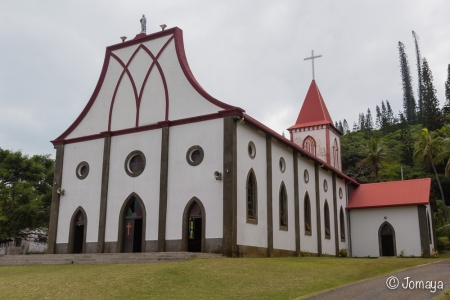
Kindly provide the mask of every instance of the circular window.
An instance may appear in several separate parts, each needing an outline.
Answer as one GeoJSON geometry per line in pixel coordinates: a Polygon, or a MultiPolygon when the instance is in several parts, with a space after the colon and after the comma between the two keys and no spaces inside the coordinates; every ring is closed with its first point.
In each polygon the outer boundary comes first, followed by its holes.
{"type": "Polygon", "coordinates": [[[196,166],[200,164],[202,161],[204,157],[204,152],[201,146],[196,145],[189,148],[186,154],[186,159],[188,163],[192,166],[196,166]]]}
{"type": "Polygon", "coordinates": [[[79,163],[76,169],[76,174],[77,178],[81,180],[86,178],[88,176],[89,172],[89,164],[86,162],[84,161],[79,163]]]}
{"type": "Polygon", "coordinates": [[[281,157],[279,161],[279,164],[280,170],[283,174],[284,173],[286,169],[286,165],[285,161],[283,157],[281,157]]]}
{"type": "Polygon", "coordinates": [[[323,187],[325,192],[327,192],[328,188],[327,180],[325,179],[323,183],[323,187]]]}
{"type": "Polygon", "coordinates": [[[304,179],[305,183],[308,183],[309,181],[309,174],[307,170],[305,168],[304,173],[304,179]]]}
{"type": "Polygon", "coordinates": [[[341,200],[343,197],[343,193],[342,188],[339,188],[339,196],[341,200]]]}
{"type": "Polygon", "coordinates": [[[143,171],[145,169],[146,161],[145,155],[140,151],[136,150],[137,151],[132,151],[127,157],[124,164],[125,170],[128,175],[132,177],[135,177],[140,175],[143,171]]]}
{"type": "Polygon", "coordinates": [[[248,144],[248,153],[251,159],[255,158],[256,154],[256,149],[254,144],[251,140],[248,144]]]}

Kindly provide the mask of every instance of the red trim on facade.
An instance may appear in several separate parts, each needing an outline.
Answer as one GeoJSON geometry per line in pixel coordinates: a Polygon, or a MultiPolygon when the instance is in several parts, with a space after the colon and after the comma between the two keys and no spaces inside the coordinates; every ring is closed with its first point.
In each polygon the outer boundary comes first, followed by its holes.
{"type": "Polygon", "coordinates": [[[330,136],[328,128],[325,129],[326,133],[326,145],[327,151],[326,155],[327,163],[330,164],[331,164],[330,155],[330,136]]]}
{"type": "MultiPolygon", "coordinates": [[[[138,111],[136,122],[136,126],[138,126],[139,122],[140,106],[142,99],[144,88],[148,79],[149,76],[156,62],[159,65],[158,59],[165,49],[169,43],[173,40],[174,36],[170,37],[163,46],[158,53],[155,58],[149,49],[141,44],[142,45],[144,50],[152,57],[153,61],[145,77],[139,94],[138,111]]],[[[166,104],[166,120],[168,120],[168,112],[169,98],[167,84],[165,78],[165,76],[161,72],[160,68],[158,68],[160,71],[160,75],[163,81],[163,85],[165,90],[166,104]]]]}
{"type": "MultiPolygon", "coordinates": [[[[51,141],[54,145],[63,144],[68,144],[86,141],[103,138],[106,136],[116,136],[157,129],[164,127],[178,126],[181,125],[200,122],[205,121],[216,119],[223,118],[226,111],[221,111],[216,113],[198,116],[172,121],[163,121],[153,124],[137,127],[128,128],[115,131],[106,131],[99,134],[92,135],[70,139],[59,139],[51,141]]],[[[237,114],[242,116],[242,112],[232,109],[231,115],[237,114]]]]}
{"type": "Polygon", "coordinates": [[[87,114],[95,101],[96,98],[103,84],[109,64],[110,58],[108,49],[105,54],[105,58],[101,73],[98,82],[90,99],[85,107],[77,118],[69,127],[66,131],[65,131],[58,137],[54,140],[59,140],[64,139],[78,126],[87,114]]]}
{"type": "Polygon", "coordinates": [[[109,117],[108,124],[108,128],[109,132],[111,130],[112,114],[113,108],[115,101],[116,93],[121,82],[123,77],[124,73],[127,73],[128,76],[132,85],[135,98],[136,112],[137,110],[138,96],[136,86],[133,78],[131,74],[128,69],[128,67],[132,61],[134,57],[140,49],[142,47],[138,46],[130,58],[126,65],[122,62],[122,61],[118,56],[111,52],[110,54],[124,69],[117,83],[116,82],[116,87],[111,101],[109,117]]]}
{"type": "Polygon", "coordinates": [[[246,121],[250,122],[252,125],[256,126],[280,142],[283,143],[299,152],[303,156],[322,165],[332,172],[333,172],[344,179],[358,186],[361,185],[357,181],[327,163],[323,161],[317,157],[312,155],[300,146],[292,142],[287,139],[253,118],[248,115],[244,115],[246,121]]]}
{"type": "Polygon", "coordinates": [[[145,38],[140,38],[118,43],[107,47],[110,51],[113,51],[133,45],[145,42],[146,41],[153,40],[164,36],[173,34],[176,31],[174,30],[179,28],[175,27],[172,27],[174,28],[167,29],[163,31],[161,31],[146,35],[145,38]]]}
{"type": "Polygon", "coordinates": [[[424,203],[410,204],[393,204],[379,205],[360,207],[346,207],[346,211],[351,210],[365,209],[376,208],[391,207],[408,206],[426,205],[430,204],[428,203],[430,202],[422,202],[424,203]]]}
{"type": "Polygon", "coordinates": [[[196,80],[192,72],[189,67],[184,49],[184,46],[182,30],[178,28],[174,28],[175,43],[175,47],[177,55],[179,62],[184,74],[194,89],[202,96],[211,103],[216,105],[224,109],[230,109],[235,107],[229,105],[218,100],[213,97],[206,92],[199,84],[196,80]]]}

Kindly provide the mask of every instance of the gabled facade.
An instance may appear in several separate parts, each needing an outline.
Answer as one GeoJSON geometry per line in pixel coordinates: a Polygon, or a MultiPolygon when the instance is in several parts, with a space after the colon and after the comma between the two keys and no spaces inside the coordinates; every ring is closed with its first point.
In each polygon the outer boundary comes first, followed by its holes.
{"type": "Polygon", "coordinates": [[[342,170],[340,147],[340,137],[342,133],[334,127],[333,122],[315,80],[312,80],[308,91],[295,124],[288,128],[290,135],[290,139],[295,143],[333,167],[339,170],[342,170]]]}
{"type": "Polygon", "coordinates": [[[347,211],[349,196],[360,184],[341,172],[339,132],[334,127],[316,83],[312,82],[296,124],[290,128],[291,140],[286,139],[250,116],[242,109],[218,101],[203,90],[190,71],[184,51],[182,32],[178,27],[148,35],[139,33],[133,40],[108,47],[98,84],[85,108],[71,126],[53,141],[56,150],[55,181],[53,189],[48,247],[48,253],[182,251],[195,251],[221,253],[227,256],[278,256],[304,253],[339,255],[339,249],[351,248],[350,219],[347,211]]]}

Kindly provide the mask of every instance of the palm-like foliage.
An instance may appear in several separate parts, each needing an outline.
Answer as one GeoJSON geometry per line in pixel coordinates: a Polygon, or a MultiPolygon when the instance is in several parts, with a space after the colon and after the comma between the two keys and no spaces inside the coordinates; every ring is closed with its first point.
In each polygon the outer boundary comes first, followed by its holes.
{"type": "Polygon", "coordinates": [[[423,128],[421,131],[419,136],[415,145],[414,160],[417,161],[422,161],[428,165],[432,167],[439,187],[443,203],[444,213],[445,220],[448,220],[448,215],[447,208],[445,204],[444,194],[442,188],[435,166],[435,164],[441,163],[444,159],[444,155],[442,154],[446,152],[445,145],[445,139],[438,136],[436,137],[430,134],[427,128],[423,128]]]}
{"type": "Polygon", "coordinates": [[[380,181],[379,174],[379,170],[382,165],[382,161],[386,158],[386,148],[379,140],[374,138],[375,137],[371,137],[367,144],[367,145],[364,146],[364,150],[366,157],[364,160],[366,162],[372,167],[373,174],[376,181],[380,181]]]}

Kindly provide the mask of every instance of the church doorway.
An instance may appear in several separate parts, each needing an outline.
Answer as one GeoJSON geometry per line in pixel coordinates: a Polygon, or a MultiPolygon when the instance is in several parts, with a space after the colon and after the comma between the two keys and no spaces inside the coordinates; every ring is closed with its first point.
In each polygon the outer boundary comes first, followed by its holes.
{"type": "Polygon", "coordinates": [[[202,232],[202,215],[198,204],[195,201],[191,206],[189,214],[188,235],[188,252],[201,252],[202,232]]]}
{"type": "Polygon", "coordinates": [[[122,231],[122,252],[142,252],[143,228],[143,211],[142,206],[139,200],[134,197],[131,197],[126,206],[123,214],[122,231]]]}
{"type": "Polygon", "coordinates": [[[84,223],[84,217],[80,210],[78,212],[75,219],[74,230],[74,232],[73,253],[82,253],[83,251],[84,231],[85,224],[84,223]]]}
{"type": "Polygon", "coordinates": [[[200,200],[194,196],[188,203],[185,208],[183,216],[183,250],[190,252],[204,252],[205,246],[205,219],[206,217],[204,207],[200,200]]]}
{"type": "Polygon", "coordinates": [[[68,250],[69,253],[74,253],[76,254],[85,252],[86,237],[87,221],[86,213],[82,207],[78,207],[73,214],[70,223],[68,250]]]}
{"type": "Polygon", "coordinates": [[[393,228],[388,222],[384,222],[380,227],[379,232],[380,254],[380,256],[396,256],[395,241],[395,233],[393,228]]]}

